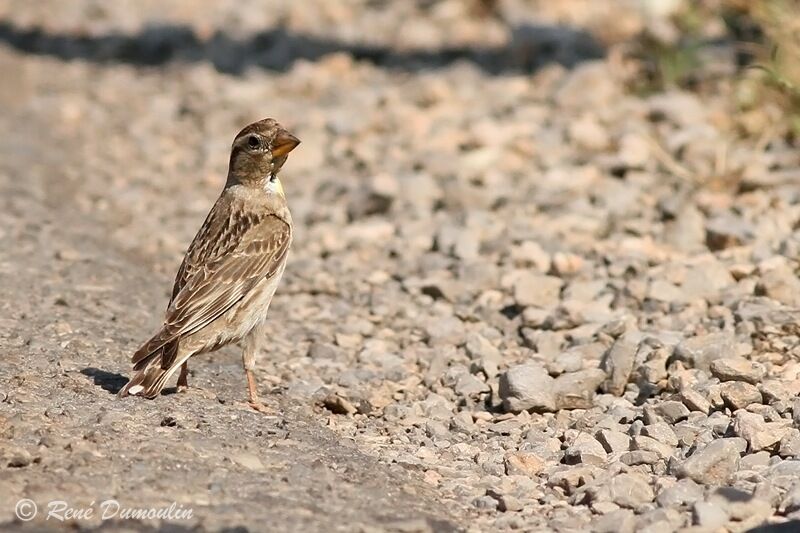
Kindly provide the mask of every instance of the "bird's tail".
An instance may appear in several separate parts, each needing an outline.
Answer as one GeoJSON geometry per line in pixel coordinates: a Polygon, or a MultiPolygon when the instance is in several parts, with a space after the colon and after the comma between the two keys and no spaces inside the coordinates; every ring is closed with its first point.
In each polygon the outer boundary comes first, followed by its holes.
{"type": "Polygon", "coordinates": [[[171,361],[167,362],[166,369],[164,366],[165,359],[162,353],[159,351],[134,366],[134,373],[130,380],[118,393],[120,397],[133,396],[141,396],[150,399],[154,399],[159,394],[175,371],[186,361],[192,352],[187,353],[184,357],[173,357],[171,361]]]}

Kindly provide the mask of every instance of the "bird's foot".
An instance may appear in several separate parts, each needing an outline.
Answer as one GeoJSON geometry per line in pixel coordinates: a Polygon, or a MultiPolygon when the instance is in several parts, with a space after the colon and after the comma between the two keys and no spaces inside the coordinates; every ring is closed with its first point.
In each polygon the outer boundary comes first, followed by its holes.
{"type": "Polygon", "coordinates": [[[181,366],[180,373],[177,382],[177,393],[187,392],[189,388],[188,381],[188,377],[189,371],[187,362],[184,362],[181,366]]]}
{"type": "Polygon", "coordinates": [[[245,402],[237,401],[236,404],[243,409],[252,410],[256,411],[265,415],[276,416],[277,412],[260,401],[256,400],[249,400],[245,402]]]}
{"type": "Polygon", "coordinates": [[[207,400],[215,400],[219,398],[213,390],[208,390],[197,386],[181,385],[177,385],[175,392],[176,394],[180,394],[184,396],[193,398],[195,397],[207,400]]]}
{"type": "Polygon", "coordinates": [[[247,405],[254,410],[263,414],[270,415],[276,415],[277,413],[275,410],[269,407],[260,401],[254,401],[252,400],[247,402],[247,405]]]}

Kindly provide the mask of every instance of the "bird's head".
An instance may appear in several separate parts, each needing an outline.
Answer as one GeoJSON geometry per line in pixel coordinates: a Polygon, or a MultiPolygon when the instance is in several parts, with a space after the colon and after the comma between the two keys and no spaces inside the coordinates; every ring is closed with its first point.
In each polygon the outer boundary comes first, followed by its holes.
{"type": "Polygon", "coordinates": [[[284,194],[277,175],[289,154],[301,142],[297,138],[286,130],[274,119],[267,118],[249,125],[240,131],[233,141],[228,174],[228,184],[239,184],[262,187],[284,194]]]}

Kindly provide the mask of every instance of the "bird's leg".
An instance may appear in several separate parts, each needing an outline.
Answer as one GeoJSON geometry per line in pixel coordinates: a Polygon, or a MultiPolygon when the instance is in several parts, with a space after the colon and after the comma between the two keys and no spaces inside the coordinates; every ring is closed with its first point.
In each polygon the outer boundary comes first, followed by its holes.
{"type": "Polygon", "coordinates": [[[270,409],[259,400],[256,383],[253,371],[255,367],[256,343],[252,332],[250,338],[245,342],[245,346],[243,350],[243,365],[246,376],[248,388],[248,405],[255,410],[264,413],[273,413],[270,409]]]}
{"type": "Polygon", "coordinates": [[[188,380],[188,361],[183,363],[181,367],[180,372],[177,383],[177,392],[184,392],[189,389],[188,380]]]}

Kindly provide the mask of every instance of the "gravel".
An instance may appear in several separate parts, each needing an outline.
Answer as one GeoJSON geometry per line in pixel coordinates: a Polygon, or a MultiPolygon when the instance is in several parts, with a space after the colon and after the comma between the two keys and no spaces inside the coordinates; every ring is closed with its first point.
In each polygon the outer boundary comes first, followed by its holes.
{"type": "Polygon", "coordinates": [[[693,453],[682,463],[677,466],[676,473],[679,478],[688,478],[702,484],[721,485],[726,484],[738,467],[740,456],[739,446],[731,438],[715,440],[693,453]]]}
{"type": "Polygon", "coordinates": [[[554,388],[555,381],[548,373],[544,367],[534,364],[526,364],[513,367],[501,375],[498,384],[500,397],[503,401],[504,409],[510,412],[518,412],[526,410],[539,411],[555,411],[557,398],[554,388]]]}

